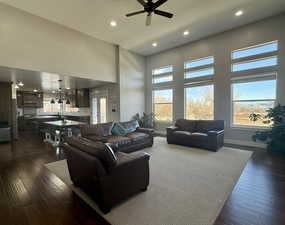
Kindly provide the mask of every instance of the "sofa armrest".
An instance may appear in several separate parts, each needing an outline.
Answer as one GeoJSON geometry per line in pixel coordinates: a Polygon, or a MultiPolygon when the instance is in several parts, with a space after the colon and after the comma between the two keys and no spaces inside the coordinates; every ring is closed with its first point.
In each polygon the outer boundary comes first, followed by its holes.
{"type": "Polygon", "coordinates": [[[136,131],[139,132],[150,134],[152,135],[154,133],[154,129],[148,128],[137,128],[136,131]]]}
{"type": "Polygon", "coordinates": [[[217,136],[223,134],[224,134],[224,130],[211,130],[213,131],[209,131],[206,133],[210,136],[217,136]]]}
{"type": "Polygon", "coordinates": [[[62,146],[66,150],[67,158],[67,162],[72,181],[76,184],[79,185],[82,183],[84,183],[89,180],[93,177],[97,177],[98,178],[103,177],[107,175],[107,172],[100,160],[93,156],[89,154],[75,148],[66,143],[62,146]]]}
{"type": "Polygon", "coordinates": [[[167,134],[169,134],[173,133],[173,132],[178,130],[179,128],[175,126],[171,126],[166,128],[167,134]]]}
{"type": "Polygon", "coordinates": [[[142,161],[149,161],[150,157],[151,156],[147,153],[143,152],[135,152],[127,154],[128,153],[118,152],[116,156],[117,156],[117,164],[113,167],[109,168],[110,175],[111,174],[119,174],[122,176],[123,176],[131,172],[130,168],[137,168],[137,162],[142,161]]]}

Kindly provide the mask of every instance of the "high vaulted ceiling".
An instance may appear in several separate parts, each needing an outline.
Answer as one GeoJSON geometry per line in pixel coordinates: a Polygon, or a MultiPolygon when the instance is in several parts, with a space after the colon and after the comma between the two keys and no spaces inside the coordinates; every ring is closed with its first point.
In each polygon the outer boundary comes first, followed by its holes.
{"type": "Polygon", "coordinates": [[[170,20],[160,16],[153,16],[153,21],[150,27],[145,27],[145,14],[138,15],[130,18],[125,17],[125,14],[142,9],[141,5],[135,0],[23,0],[2,0],[2,2],[49,20],[71,28],[105,41],[120,45],[125,48],[144,55],[148,55],[214,34],[262,19],[285,11],[285,0],[170,0],[158,9],[171,12],[175,14],[174,18],[170,20]],[[234,15],[237,10],[243,10],[244,14],[238,18],[234,15]],[[118,27],[111,27],[110,24],[111,19],[117,21],[118,27]],[[182,36],[183,31],[187,29],[191,33],[186,37],[182,36]],[[152,47],[152,42],[158,42],[158,47],[152,47]]]}

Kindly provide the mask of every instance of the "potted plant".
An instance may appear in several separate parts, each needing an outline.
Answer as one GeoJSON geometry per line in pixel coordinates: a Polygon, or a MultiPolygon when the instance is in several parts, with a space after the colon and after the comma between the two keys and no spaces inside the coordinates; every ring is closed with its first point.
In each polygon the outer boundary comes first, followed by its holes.
{"type": "Polygon", "coordinates": [[[267,110],[267,115],[263,117],[260,114],[252,113],[249,117],[251,121],[255,121],[263,119],[263,123],[268,124],[272,124],[268,130],[258,131],[252,136],[253,141],[257,141],[258,140],[263,142],[267,144],[267,150],[273,152],[278,152],[285,153],[285,106],[281,106],[280,104],[275,107],[267,110]]]}
{"type": "Polygon", "coordinates": [[[133,116],[133,119],[138,121],[138,122],[140,126],[140,127],[147,128],[153,128],[154,126],[154,114],[152,113],[148,114],[144,113],[143,114],[141,117],[139,113],[137,113],[137,114],[133,116]]]}

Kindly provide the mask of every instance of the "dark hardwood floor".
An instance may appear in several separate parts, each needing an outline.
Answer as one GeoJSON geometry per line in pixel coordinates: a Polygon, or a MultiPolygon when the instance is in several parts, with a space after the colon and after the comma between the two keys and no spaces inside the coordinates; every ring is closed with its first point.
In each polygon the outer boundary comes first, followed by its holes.
{"type": "MultiPolygon", "coordinates": [[[[23,133],[18,141],[11,144],[0,144],[0,225],[100,225],[109,224],[84,202],[73,193],[70,188],[54,175],[45,168],[44,164],[66,158],[63,150],[57,150],[53,148],[48,144],[44,144],[39,137],[27,133],[23,133]]],[[[285,158],[279,155],[256,151],[247,165],[234,190],[230,196],[216,221],[214,225],[283,225],[285,220],[285,158]]]]}
{"type": "Polygon", "coordinates": [[[43,166],[44,164],[55,161],[60,160],[65,158],[64,152],[53,148],[48,144],[44,144],[39,137],[31,134],[21,134],[21,138],[12,144],[0,144],[0,225],[104,225],[109,224],[84,202],[73,193],[70,188],[43,166]]]}

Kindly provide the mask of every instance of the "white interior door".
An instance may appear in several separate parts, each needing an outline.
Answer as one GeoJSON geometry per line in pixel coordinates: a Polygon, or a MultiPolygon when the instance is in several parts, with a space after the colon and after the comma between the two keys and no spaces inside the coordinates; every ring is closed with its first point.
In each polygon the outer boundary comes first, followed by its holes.
{"type": "Polygon", "coordinates": [[[106,123],[107,121],[107,96],[96,96],[92,97],[92,122],[93,124],[102,123],[106,123]]]}

